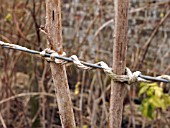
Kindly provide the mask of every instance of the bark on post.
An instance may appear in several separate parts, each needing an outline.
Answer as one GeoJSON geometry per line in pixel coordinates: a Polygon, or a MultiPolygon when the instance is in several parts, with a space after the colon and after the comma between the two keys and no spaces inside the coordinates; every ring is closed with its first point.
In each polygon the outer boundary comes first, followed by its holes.
{"type": "MultiPolygon", "coordinates": [[[[54,85],[54,87],[56,91],[56,94],[59,111],[61,121],[62,125],[63,128],[75,128],[75,121],[73,112],[72,105],[67,78],[65,67],[59,64],[60,65],[53,63],[50,64],[54,85]]],[[[62,32],[61,13],[61,5],[60,0],[46,0],[46,28],[48,36],[48,40],[47,42],[49,47],[54,50],[60,54],[64,53],[63,52],[62,43],[62,32]]]]}
{"type": "MultiPolygon", "coordinates": [[[[128,22],[128,10],[129,0],[114,0],[115,16],[114,30],[114,34],[113,55],[113,72],[117,74],[121,75],[125,73],[126,62],[126,58],[127,40],[128,22]]],[[[124,84],[125,83],[121,83],[112,81],[111,88],[110,108],[109,119],[109,124],[110,128],[121,128],[122,117],[123,105],[124,98],[126,94],[126,88],[124,84]]]]}

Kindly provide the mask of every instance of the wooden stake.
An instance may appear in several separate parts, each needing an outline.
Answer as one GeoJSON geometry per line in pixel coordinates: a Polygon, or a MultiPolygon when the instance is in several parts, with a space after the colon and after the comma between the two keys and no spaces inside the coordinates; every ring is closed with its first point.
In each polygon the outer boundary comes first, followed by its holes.
{"type": "MultiPolygon", "coordinates": [[[[114,0],[115,16],[114,30],[114,34],[113,39],[114,37],[113,50],[113,72],[117,74],[121,75],[125,73],[126,62],[126,58],[127,40],[128,22],[128,10],[129,0],[114,0]]],[[[121,83],[112,81],[111,86],[110,108],[109,117],[109,127],[112,128],[121,128],[122,117],[123,105],[123,101],[126,94],[126,88],[124,84],[125,83],[121,83]]]]}
{"type": "MultiPolygon", "coordinates": [[[[70,94],[67,78],[65,67],[59,64],[52,63],[50,64],[54,85],[54,87],[56,91],[56,95],[59,111],[61,121],[62,125],[63,128],[75,128],[75,121],[74,117],[72,104],[70,94]]],[[[49,47],[54,50],[60,54],[64,53],[63,52],[62,43],[62,32],[61,13],[61,5],[60,0],[46,0],[46,28],[49,40],[47,42],[49,47]]]]}

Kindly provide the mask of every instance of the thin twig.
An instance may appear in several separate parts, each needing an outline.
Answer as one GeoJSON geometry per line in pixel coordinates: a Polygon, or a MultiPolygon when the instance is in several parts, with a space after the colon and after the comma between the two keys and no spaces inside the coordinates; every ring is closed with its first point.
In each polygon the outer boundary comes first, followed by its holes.
{"type": "Polygon", "coordinates": [[[87,30],[83,39],[80,43],[80,45],[79,43],[75,51],[73,52],[76,53],[77,53],[82,45],[84,45],[89,34],[92,28],[92,27],[99,16],[100,15],[96,15],[90,24],[87,30]]]}
{"type": "Polygon", "coordinates": [[[20,97],[29,96],[33,96],[42,95],[52,97],[56,98],[55,97],[55,95],[47,93],[43,93],[37,92],[39,93],[35,93],[31,92],[33,93],[23,93],[12,96],[8,98],[4,99],[0,101],[0,105],[7,102],[11,100],[13,100],[20,97]]]}
{"type": "Polygon", "coordinates": [[[170,11],[167,12],[167,13],[161,20],[155,28],[150,37],[144,45],[142,49],[143,49],[141,55],[142,53],[142,57],[139,64],[141,65],[143,62],[145,58],[148,51],[149,47],[151,43],[151,42],[157,33],[160,27],[166,20],[170,14],[170,11]]]}
{"type": "Polygon", "coordinates": [[[1,112],[0,113],[0,120],[3,126],[3,128],[7,128],[7,127],[3,118],[1,112]]]}
{"type": "MultiPolygon", "coordinates": [[[[129,13],[131,14],[142,11],[149,8],[150,7],[159,6],[165,4],[169,4],[170,2],[170,1],[167,1],[163,2],[159,2],[152,4],[147,5],[142,7],[130,10],[129,13]]],[[[95,38],[99,33],[99,32],[107,26],[114,22],[113,18],[112,20],[111,18],[110,20],[102,24],[95,33],[94,36],[95,38]]]]}
{"type": "Polygon", "coordinates": [[[129,13],[134,13],[142,11],[149,8],[150,7],[159,6],[165,4],[169,4],[170,2],[169,0],[164,2],[159,2],[152,4],[147,5],[139,8],[130,10],[129,13]]]}

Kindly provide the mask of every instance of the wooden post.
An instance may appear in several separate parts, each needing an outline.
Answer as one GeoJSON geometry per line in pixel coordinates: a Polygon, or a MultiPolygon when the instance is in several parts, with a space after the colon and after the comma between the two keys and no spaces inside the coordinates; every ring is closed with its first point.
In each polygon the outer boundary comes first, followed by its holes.
{"type": "MultiPolygon", "coordinates": [[[[73,110],[68,83],[67,78],[65,66],[63,66],[59,64],[52,63],[50,64],[54,85],[54,87],[56,91],[56,95],[59,111],[61,121],[62,125],[63,128],[75,128],[75,121],[74,117],[73,110]]],[[[46,0],[46,28],[48,36],[48,40],[47,42],[49,47],[54,50],[60,54],[64,53],[63,52],[62,43],[62,32],[61,13],[61,5],[60,0],[46,0]]]]}
{"type": "MultiPolygon", "coordinates": [[[[115,16],[114,30],[114,34],[113,53],[113,72],[120,75],[125,74],[126,60],[127,39],[128,23],[128,10],[129,0],[114,0],[115,16]]],[[[124,98],[126,94],[126,88],[124,84],[125,83],[116,82],[112,81],[111,86],[110,108],[109,117],[109,127],[112,128],[121,128],[122,117],[123,105],[124,98]]]]}

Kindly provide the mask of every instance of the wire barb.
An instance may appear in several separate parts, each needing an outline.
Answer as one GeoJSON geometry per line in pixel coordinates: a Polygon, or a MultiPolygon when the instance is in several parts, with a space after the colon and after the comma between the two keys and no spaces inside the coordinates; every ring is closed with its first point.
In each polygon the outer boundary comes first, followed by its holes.
{"type": "Polygon", "coordinates": [[[29,49],[25,47],[23,47],[19,45],[12,44],[3,42],[4,41],[0,41],[0,45],[4,48],[7,48],[16,50],[38,55],[45,58],[46,60],[51,62],[52,61],[58,64],[63,64],[71,62],[75,64],[78,68],[86,70],[97,69],[101,69],[115,81],[122,82],[126,82],[129,84],[135,83],[138,82],[150,82],[154,81],[155,82],[159,82],[170,83],[170,76],[168,75],[161,75],[163,76],[154,77],[150,76],[142,75],[140,71],[135,71],[137,72],[132,73],[129,68],[126,68],[126,74],[124,75],[118,75],[114,73],[113,74],[112,68],[109,67],[106,63],[102,61],[95,64],[90,63],[82,61],[80,61],[76,55],[72,55],[71,57],[65,57],[66,53],[65,55],[64,51],[62,55],[60,55],[54,51],[49,49],[46,49],[40,52],[38,51],[29,49]]]}

